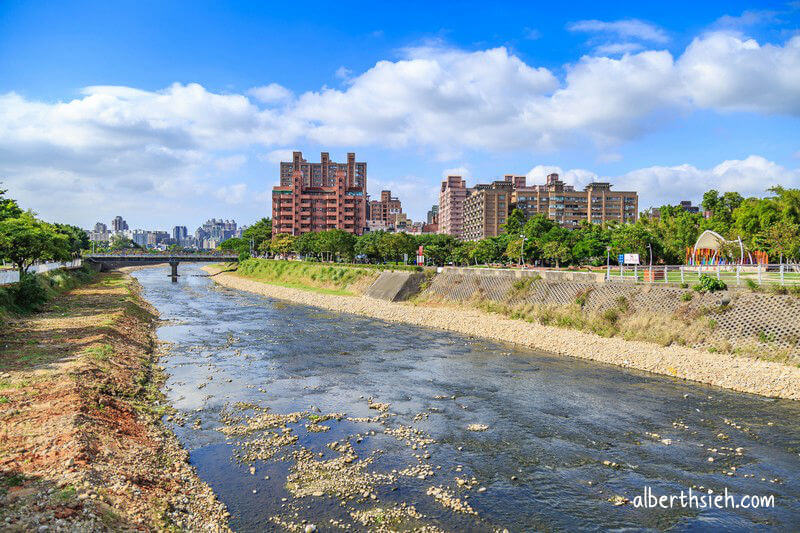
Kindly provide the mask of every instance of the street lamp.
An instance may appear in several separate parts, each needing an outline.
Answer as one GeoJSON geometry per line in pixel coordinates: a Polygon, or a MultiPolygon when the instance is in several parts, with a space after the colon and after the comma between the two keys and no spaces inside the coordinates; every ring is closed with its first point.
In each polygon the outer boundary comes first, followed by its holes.
{"type": "Polygon", "coordinates": [[[520,254],[520,266],[524,265],[523,264],[524,249],[524,245],[526,238],[525,234],[521,234],[520,237],[522,238],[520,254]]]}
{"type": "Polygon", "coordinates": [[[610,253],[611,247],[607,245],[606,249],[607,253],[607,279],[610,279],[610,253]]]}

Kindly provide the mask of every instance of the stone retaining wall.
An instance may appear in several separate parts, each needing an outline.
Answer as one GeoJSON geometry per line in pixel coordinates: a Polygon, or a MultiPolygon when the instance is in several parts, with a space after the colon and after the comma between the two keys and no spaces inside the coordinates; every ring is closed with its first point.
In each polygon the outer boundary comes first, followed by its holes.
{"type": "MultiPolygon", "coordinates": [[[[623,298],[631,312],[642,311],[690,316],[700,315],[716,322],[711,340],[694,347],[708,347],[716,341],[728,341],[735,347],[743,343],[749,343],[765,350],[788,350],[793,357],[800,359],[800,298],[789,295],[778,295],[740,291],[726,291],[704,294],[672,286],[613,283],[600,283],[574,277],[556,281],[552,276],[536,279],[537,272],[447,268],[437,275],[422,295],[452,302],[483,299],[512,305],[525,304],[567,305],[582,301],[584,310],[601,312],[618,306],[623,298]],[[682,299],[686,292],[692,292],[691,301],[682,299]],[[713,310],[713,314],[705,314],[709,310],[713,310]]],[[[564,272],[573,275],[586,273],[564,272]]]]}

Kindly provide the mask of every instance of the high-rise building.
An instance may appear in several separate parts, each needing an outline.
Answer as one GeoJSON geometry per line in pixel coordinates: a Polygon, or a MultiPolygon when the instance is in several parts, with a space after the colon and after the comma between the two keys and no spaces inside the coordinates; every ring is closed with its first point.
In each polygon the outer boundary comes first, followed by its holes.
{"type": "Polygon", "coordinates": [[[365,162],[356,162],[354,153],[347,153],[347,163],[338,163],[331,161],[328,152],[322,152],[320,163],[308,163],[302,156],[302,152],[293,152],[293,161],[280,163],[280,185],[272,188],[273,235],[281,233],[296,235],[330,229],[340,229],[359,235],[367,228],[367,170],[365,162]]]}
{"type": "Polygon", "coordinates": [[[508,175],[506,179],[488,184],[480,184],[471,189],[469,194],[464,203],[464,218],[462,234],[463,239],[469,241],[479,240],[484,238],[498,236],[502,231],[502,225],[507,221],[514,183],[508,175]]]}
{"type": "Polygon", "coordinates": [[[439,223],[438,232],[451,235],[458,238],[462,238],[462,233],[464,217],[464,202],[467,196],[466,181],[460,176],[449,176],[442,181],[439,200],[439,223]]]}
{"type": "Polygon", "coordinates": [[[115,232],[120,232],[125,231],[129,229],[127,222],[120,216],[116,216],[112,222],[112,230],[115,232]]]}
{"type": "Polygon", "coordinates": [[[638,193],[631,191],[611,191],[611,184],[606,182],[594,182],[586,186],[583,191],[576,191],[573,186],[566,184],[560,180],[558,174],[549,174],[544,185],[516,188],[512,196],[517,208],[521,209],[528,218],[540,212],[564,227],[575,228],[583,221],[599,224],[611,221],[616,221],[624,223],[637,221],[638,215],[638,193]]]}
{"type": "Polygon", "coordinates": [[[368,220],[374,222],[383,222],[389,225],[394,225],[394,220],[397,215],[402,213],[402,209],[401,202],[398,198],[391,195],[391,191],[387,190],[382,190],[380,200],[369,201],[369,215],[368,220]]]}
{"type": "Polygon", "coordinates": [[[172,238],[179,243],[186,240],[188,236],[188,231],[186,226],[174,226],[172,230],[172,238]]]}
{"type": "Polygon", "coordinates": [[[431,209],[427,213],[427,224],[433,224],[438,222],[438,214],[439,208],[438,204],[435,204],[431,206],[431,209]]]}
{"type": "Polygon", "coordinates": [[[94,232],[97,233],[104,233],[108,232],[107,225],[101,222],[97,222],[94,227],[94,232]]]}

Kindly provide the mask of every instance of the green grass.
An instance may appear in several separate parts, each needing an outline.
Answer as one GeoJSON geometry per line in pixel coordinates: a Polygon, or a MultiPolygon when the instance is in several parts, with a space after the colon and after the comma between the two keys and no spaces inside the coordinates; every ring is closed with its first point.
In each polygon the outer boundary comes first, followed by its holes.
{"type": "Polygon", "coordinates": [[[100,344],[102,345],[91,346],[86,348],[83,353],[93,359],[97,361],[105,361],[109,360],[114,353],[114,350],[112,346],[107,344],[100,344]]]}
{"type": "Polygon", "coordinates": [[[321,263],[267,260],[263,259],[248,259],[239,264],[237,275],[275,285],[336,295],[353,295],[358,292],[358,288],[375,279],[379,272],[375,269],[321,263]]]}

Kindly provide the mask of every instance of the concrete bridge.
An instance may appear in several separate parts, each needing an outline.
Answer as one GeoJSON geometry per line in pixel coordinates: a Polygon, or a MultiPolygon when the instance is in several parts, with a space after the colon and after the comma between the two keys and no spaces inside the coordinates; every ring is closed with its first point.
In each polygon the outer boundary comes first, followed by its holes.
{"type": "Polygon", "coordinates": [[[166,253],[116,254],[86,254],[83,260],[99,265],[101,271],[105,271],[130,266],[163,264],[168,262],[171,267],[171,276],[173,281],[177,281],[178,273],[177,268],[180,262],[223,262],[238,261],[238,254],[232,253],[215,254],[211,253],[166,253]]]}

